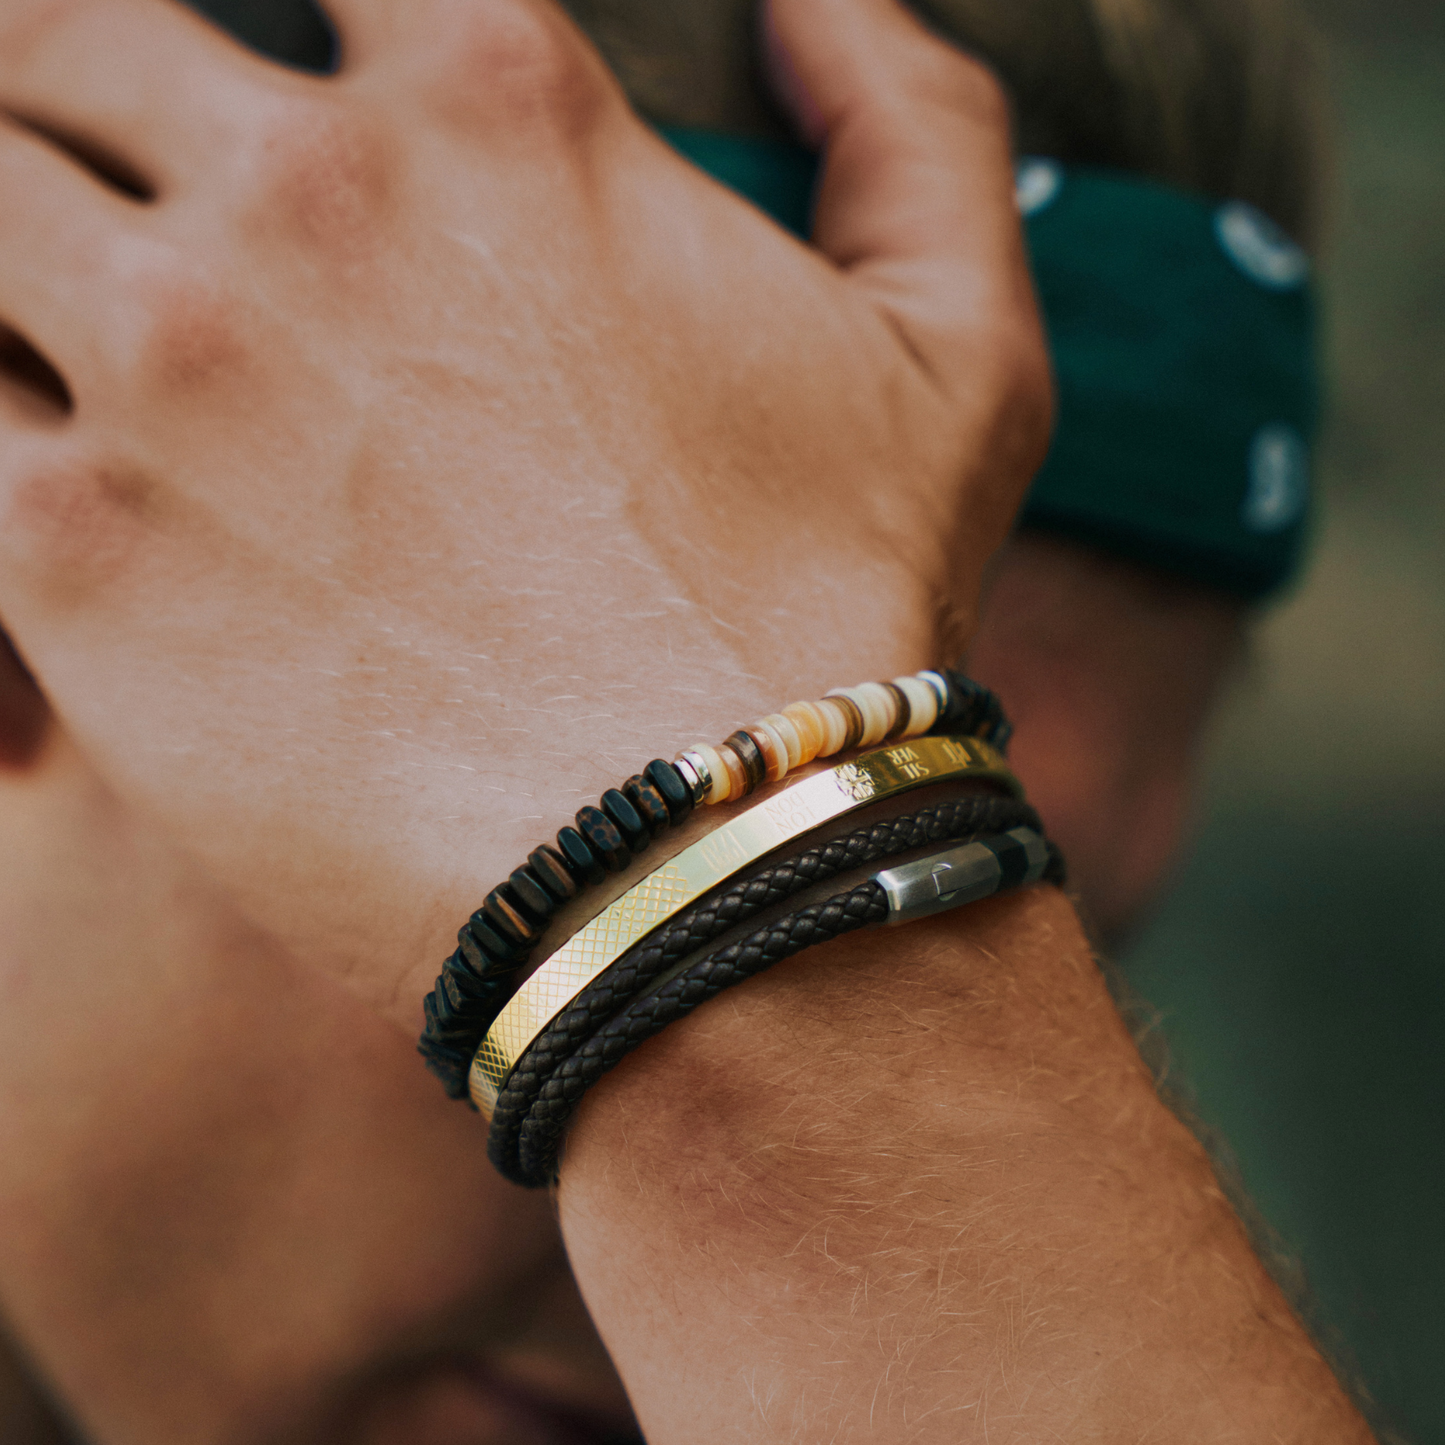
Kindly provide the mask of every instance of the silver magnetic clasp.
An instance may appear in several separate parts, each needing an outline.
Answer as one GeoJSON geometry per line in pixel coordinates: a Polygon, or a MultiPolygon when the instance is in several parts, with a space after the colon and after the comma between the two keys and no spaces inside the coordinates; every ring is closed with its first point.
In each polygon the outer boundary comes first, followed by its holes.
{"type": "Polygon", "coordinates": [[[1022,854],[1023,869],[1010,865],[1011,886],[1023,886],[1038,881],[1047,866],[1049,855],[1044,839],[1032,829],[1018,827],[995,839],[955,845],[939,853],[877,873],[874,880],[883,888],[889,902],[888,924],[901,924],[983,899],[997,892],[1005,880],[1006,870],[1003,854],[1022,854]]]}

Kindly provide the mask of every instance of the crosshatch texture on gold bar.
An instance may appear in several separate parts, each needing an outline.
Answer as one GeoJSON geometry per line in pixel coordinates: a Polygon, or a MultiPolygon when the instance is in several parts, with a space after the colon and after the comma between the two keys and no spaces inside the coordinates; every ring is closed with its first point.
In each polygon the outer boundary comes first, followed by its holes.
{"type": "Polygon", "coordinates": [[[999,782],[1019,796],[1022,790],[1002,755],[987,743],[968,737],[926,736],[877,749],[787,786],[686,848],[611,903],[542,963],[503,1009],[474,1058],[468,1079],[472,1101],[489,1118],[508,1073],[546,1025],[586,986],[651,931],[745,867],[808,832],[859,807],[928,784],[969,777],[999,782]]]}

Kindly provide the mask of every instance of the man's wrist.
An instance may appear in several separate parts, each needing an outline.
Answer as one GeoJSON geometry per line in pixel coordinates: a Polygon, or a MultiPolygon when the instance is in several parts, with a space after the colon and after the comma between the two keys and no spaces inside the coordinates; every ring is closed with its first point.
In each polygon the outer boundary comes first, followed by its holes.
{"type": "Polygon", "coordinates": [[[564,1159],[559,1200],[565,1238],[582,1289],[652,1440],[689,1438],[651,1361],[665,1347],[671,1378],[711,1378],[717,1428],[782,1441],[799,1418],[830,1439],[891,1420],[914,1441],[984,1437],[983,1421],[1028,1420],[1027,1438],[1113,1439],[1156,1428],[1183,1442],[1213,1440],[1236,1417],[1287,1440],[1364,1440],[1367,1434],[1251,1251],[1195,1139],[1161,1104],[1113,1006],[1067,899],[1041,887],[894,931],[855,936],[802,955],[708,1006],[632,1055],[583,1103],[564,1159]],[[1147,1374],[1131,1363],[1147,1339],[1147,1374]]]}

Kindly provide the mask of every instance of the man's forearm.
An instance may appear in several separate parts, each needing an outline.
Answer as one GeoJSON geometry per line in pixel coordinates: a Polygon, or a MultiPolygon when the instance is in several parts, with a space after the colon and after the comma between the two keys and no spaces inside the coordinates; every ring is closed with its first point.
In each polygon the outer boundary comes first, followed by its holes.
{"type": "Polygon", "coordinates": [[[1042,889],[899,930],[861,935],[813,950],[711,1004],[626,1060],[586,1101],[571,1135],[559,1192],[563,1227],[580,1285],[624,1377],[651,1445],[704,1439],[811,1440],[1367,1440],[1370,1435],[1251,1251],[1198,1143],[1159,1101],[1111,1002],[1068,902],[1054,890],[1042,889]]]}

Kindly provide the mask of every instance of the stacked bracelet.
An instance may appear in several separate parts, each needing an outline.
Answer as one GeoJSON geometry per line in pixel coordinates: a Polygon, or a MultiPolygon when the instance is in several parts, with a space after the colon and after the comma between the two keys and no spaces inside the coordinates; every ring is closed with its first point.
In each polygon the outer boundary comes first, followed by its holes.
{"type": "Polygon", "coordinates": [[[496,1168],[512,1181],[536,1187],[551,1182],[565,1125],[586,1089],[641,1043],[719,992],[798,952],[863,926],[918,917],[1042,879],[1062,881],[1062,864],[1055,849],[1043,842],[1034,810],[1015,798],[973,794],[872,824],[803,851],[680,912],[581,990],[543,1029],[507,1075],[492,1116],[488,1151],[496,1168]],[[841,874],[928,845],[947,841],[956,846],[918,862],[880,872],[866,882],[818,904],[797,910],[722,948],[709,947],[758,914],[841,874]]]}
{"type": "Polygon", "coordinates": [[[488,1029],[470,1070],[469,1089],[474,1105],[490,1116],[501,1089],[536,1040],[584,989],[615,966],[629,950],[711,892],[734,881],[789,844],[909,792],[929,785],[983,782],[1019,798],[1023,790],[995,747],[973,738],[926,737],[866,751],[774,793],[675,854],[617,898],[552,952],[507,1002],[488,1029]]]}
{"type": "Polygon", "coordinates": [[[995,696],[957,671],[941,670],[834,691],[815,703],[796,703],[735,732],[716,747],[700,744],[683,751],[672,764],[658,759],[576,815],[575,825],[562,828],[553,844],[543,844],[503,883],[492,890],[458,935],[458,944],[424,1003],[426,1023],[418,1048],[452,1097],[465,1097],[473,1054],[513,991],[514,976],[525,965],[559,907],[628,866],[661,832],[685,819],[696,805],[734,801],[812,760],[872,744],[941,733],[971,736],[1003,749],[1010,730],[995,696]]]}

